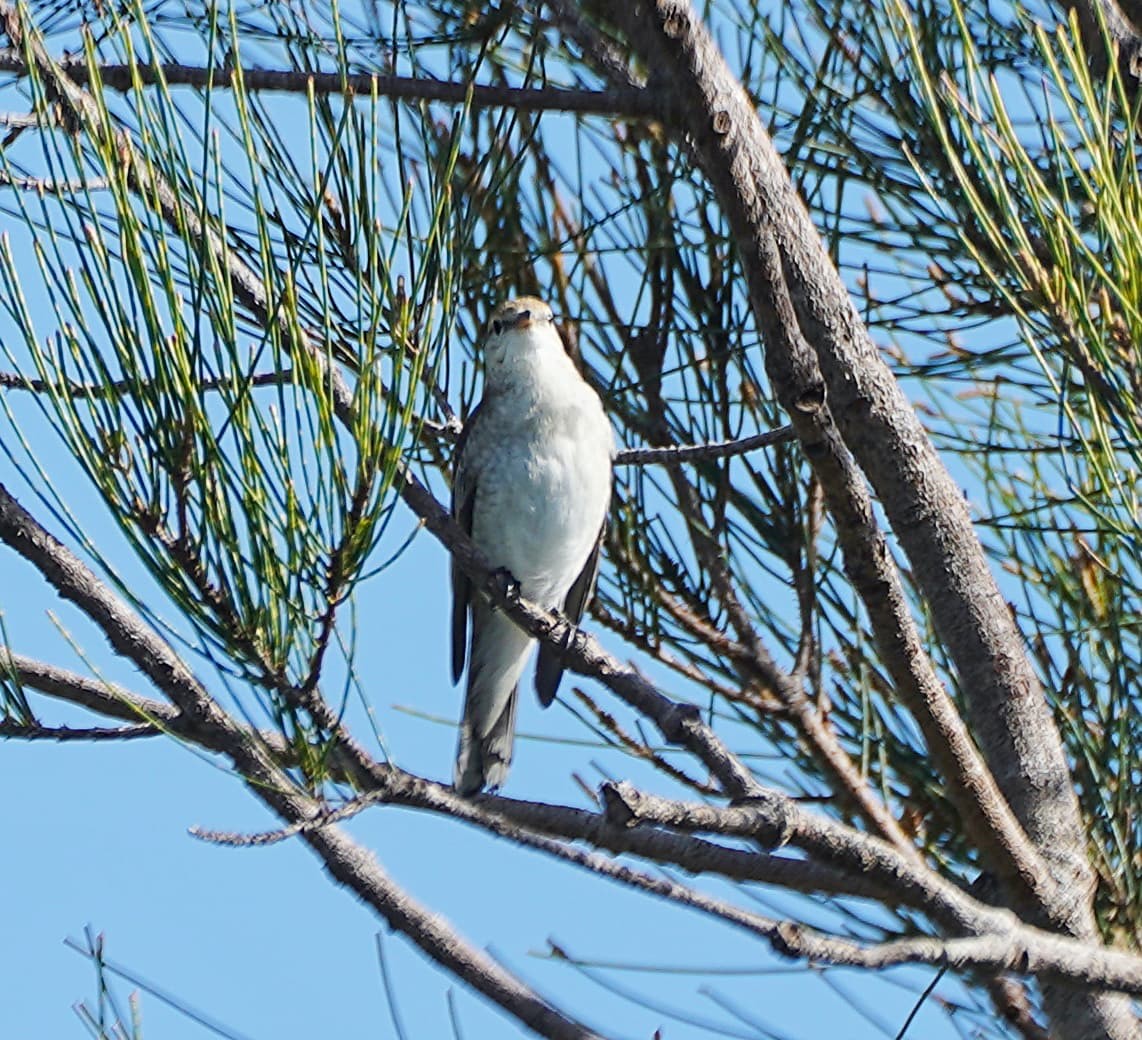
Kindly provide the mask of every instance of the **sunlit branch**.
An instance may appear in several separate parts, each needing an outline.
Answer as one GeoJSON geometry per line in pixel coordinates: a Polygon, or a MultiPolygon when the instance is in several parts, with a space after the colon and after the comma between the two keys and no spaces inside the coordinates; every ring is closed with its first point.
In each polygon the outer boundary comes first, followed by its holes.
{"type": "Polygon", "coordinates": [[[92,191],[106,190],[110,182],[104,178],[93,178],[89,180],[74,180],[62,181],[44,178],[27,176],[16,176],[0,170],[0,186],[7,186],[48,195],[57,195],[80,194],[92,191]]]}
{"type": "MultiPolygon", "coordinates": [[[[0,388],[41,393],[55,394],[77,400],[90,398],[101,399],[137,392],[141,386],[138,380],[115,380],[104,383],[82,383],[65,379],[49,380],[28,377],[18,372],[0,371],[0,388]]],[[[253,387],[275,386],[288,383],[294,378],[292,370],[286,369],[281,371],[260,373],[249,375],[236,374],[203,381],[199,388],[204,391],[211,391],[243,384],[253,387]]]]}
{"type": "Polygon", "coordinates": [[[106,717],[132,723],[144,722],[162,729],[177,728],[181,713],[168,703],[139,695],[120,686],[93,679],[63,668],[5,650],[0,649],[0,672],[22,686],[33,689],[59,700],[81,706],[106,717]]]}
{"type": "MultiPolygon", "coordinates": [[[[759,822],[771,815],[769,806],[753,805],[725,808],[677,803],[641,795],[629,785],[606,785],[608,827],[595,813],[487,796],[472,801],[458,797],[452,790],[393,770],[390,791],[371,793],[296,826],[254,836],[198,831],[205,840],[240,846],[269,844],[314,828],[319,829],[381,801],[442,812],[622,883],[714,917],[763,938],[785,956],[831,964],[876,968],[905,964],[947,964],[961,970],[1057,972],[1088,984],[1142,993],[1142,959],[1016,923],[1010,912],[983,904],[926,870],[918,871],[887,844],[845,826],[802,813],[789,798],[779,811],[780,821],[759,822]],[[822,851],[848,859],[852,878],[887,885],[907,902],[975,934],[964,937],[924,937],[864,945],[745,910],[672,881],[617,864],[609,858],[521,831],[510,819],[554,833],[571,817],[587,825],[578,836],[599,847],[646,856],[639,839],[687,839],[634,823],[702,828],[756,839],[763,830],[768,839],[780,831],[793,841],[819,845],[822,851]]],[[[786,859],[786,866],[818,878],[824,864],[786,859]]],[[[763,869],[775,859],[760,853],[739,853],[763,869]]],[[[736,850],[711,847],[732,856],[736,850]]]]}
{"type": "Polygon", "coordinates": [[[793,425],[813,466],[834,523],[850,580],[865,604],[876,642],[899,696],[918,722],[968,829],[980,846],[988,850],[995,870],[1005,877],[1013,877],[1039,898],[1050,900],[1045,887],[1053,884],[1033,846],[1001,794],[946,687],[938,678],[918,633],[897,565],[877,520],[867,483],[841,437],[828,407],[816,357],[800,329],[775,242],[770,235],[757,252],[760,266],[770,282],[770,348],[766,363],[774,387],[794,419],[793,425]]]}

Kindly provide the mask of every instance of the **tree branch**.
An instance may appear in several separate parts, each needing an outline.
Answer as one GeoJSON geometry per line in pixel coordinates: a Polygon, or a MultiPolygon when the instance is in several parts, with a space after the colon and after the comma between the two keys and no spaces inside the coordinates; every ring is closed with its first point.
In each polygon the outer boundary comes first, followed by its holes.
{"type": "MultiPolygon", "coordinates": [[[[114,380],[106,383],[83,383],[67,379],[49,380],[28,377],[18,372],[0,371],[0,388],[61,395],[76,399],[92,398],[96,399],[109,398],[138,390],[138,381],[127,379],[114,380]]],[[[231,385],[236,380],[253,387],[277,386],[290,381],[295,377],[292,370],[286,369],[281,371],[247,374],[236,373],[233,377],[224,376],[201,383],[201,389],[209,391],[231,385]]]]}
{"type": "MultiPolygon", "coordinates": [[[[941,964],[939,949],[946,945],[949,966],[965,968],[963,957],[988,970],[1065,976],[1080,983],[1142,994],[1142,958],[1077,939],[1063,937],[1019,922],[1010,911],[979,902],[923,865],[918,866],[890,844],[823,817],[805,812],[793,799],[770,791],[764,799],[724,808],[696,803],[684,803],[645,794],[628,783],[607,784],[602,789],[607,817],[618,826],[648,825],[750,838],[767,846],[791,844],[838,866],[843,865],[877,879],[894,879],[903,897],[955,931],[972,933],[968,939],[910,939],[891,942],[877,948],[874,956],[885,960],[864,966],[888,966],[915,957],[923,963],[941,964]]],[[[799,955],[829,958],[846,955],[842,949],[812,953],[806,946],[799,955]]],[[[798,938],[810,934],[794,925],[798,938]]]]}
{"type": "Polygon", "coordinates": [[[149,724],[115,727],[93,727],[77,728],[65,726],[46,726],[28,723],[20,723],[13,719],[0,719],[0,738],[19,739],[29,741],[50,740],[60,742],[76,742],[85,741],[96,742],[119,741],[162,735],[162,731],[149,724]]]}
{"type": "Polygon", "coordinates": [[[864,603],[880,655],[893,679],[895,689],[921,727],[928,749],[948,783],[949,793],[976,844],[987,852],[997,874],[1022,886],[1041,901],[1053,898],[1050,890],[1038,891],[1052,884],[1043,863],[999,789],[943,683],[939,679],[917,631],[897,567],[879,525],[865,481],[842,440],[827,406],[816,357],[800,330],[774,240],[771,235],[758,245],[758,259],[772,288],[767,327],[771,348],[767,352],[767,369],[816,473],[837,530],[847,576],[864,603]]]}
{"type": "Polygon", "coordinates": [[[695,445],[671,445],[626,449],[616,452],[614,465],[626,465],[669,464],[712,460],[742,455],[762,447],[792,441],[795,436],[793,427],[785,426],[776,430],[766,431],[739,439],[695,445]]]}
{"type": "MultiPolygon", "coordinates": [[[[378,96],[407,101],[423,101],[476,108],[506,108],[518,111],[547,111],[646,118],[657,109],[652,94],[645,88],[630,86],[599,90],[564,87],[512,87],[369,73],[331,72],[327,73],[292,70],[236,69],[230,66],[210,68],[173,63],[157,64],[101,64],[90,70],[82,57],[73,56],[53,61],[54,66],[74,84],[88,87],[96,74],[102,87],[126,93],[138,86],[183,86],[199,89],[232,89],[239,79],[247,92],[276,92],[297,94],[378,96]]],[[[31,68],[18,48],[0,50],[0,73],[28,76],[31,68]]]]}
{"type": "MultiPolygon", "coordinates": [[[[293,785],[255,734],[242,728],[226,715],[162,640],[69,551],[45,531],[0,485],[0,538],[37,567],[64,599],[74,602],[104,632],[115,651],[136,665],[179,707],[196,741],[229,758],[251,792],[288,823],[300,824],[323,811],[319,803],[293,785]]],[[[440,918],[412,899],[385,874],[371,854],[336,828],[302,832],[303,839],[319,854],[332,876],[348,887],[438,962],[544,1036],[566,1040],[592,1040],[596,1035],[556,1010],[497,963],[465,941],[440,918]]],[[[44,678],[61,691],[65,686],[62,676],[44,678]]],[[[116,698],[105,692],[102,707],[109,707],[116,698]]],[[[81,695],[74,684],[68,692],[78,699],[81,695]]]]}

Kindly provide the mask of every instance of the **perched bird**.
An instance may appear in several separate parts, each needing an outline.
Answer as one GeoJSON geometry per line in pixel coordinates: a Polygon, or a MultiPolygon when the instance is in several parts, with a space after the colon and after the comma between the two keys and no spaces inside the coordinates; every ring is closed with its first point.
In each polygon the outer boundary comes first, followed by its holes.
{"type": "MultiPolygon", "coordinates": [[[[578,623],[593,592],[611,493],[613,433],[598,396],[582,378],[564,348],[549,305],[534,297],[522,297],[500,304],[491,317],[484,350],[485,374],[483,397],[465,425],[458,444],[452,495],[452,514],[495,567],[505,569],[518,584],[522,597],[542,607],[559,609],[573,624],[578,623]]],[[[467,655],[469,667],[455,772],[455,786],[465,796],[503,784],[511,761],[519,681],[534,640],[472,589],[470,581],[454,563],[452,569],[452,681],[459,681],[467,655]]],[[[535,679],[537,695],[544,707],[553,701],[564,669],[555,649],[544,645],[540,650],[535,679]]]]}

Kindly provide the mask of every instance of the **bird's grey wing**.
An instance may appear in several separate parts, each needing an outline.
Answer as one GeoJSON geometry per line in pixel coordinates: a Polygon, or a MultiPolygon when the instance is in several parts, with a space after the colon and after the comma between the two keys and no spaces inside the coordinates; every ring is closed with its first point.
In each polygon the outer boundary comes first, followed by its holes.
{"type": "MultiPolygon", "coordinates": [[[[477,474],[464,453],[480,413],[478,405],[466,422],[457,443],[453,481],[451,507],[452,515],[466,533],[471,537],[477,486],[477,474]]],[[[453,683],[458,682],[464,669],[467,647],[467,627],[471,595],[471,583],[453,557],[451,568],[452,606],[452,640],[451,655],[453,683]]]]}
{"type": "MultiPolygon", "coordinates": [[[[563,613],[572,624],[577,626],[592,595],[600,568],[600,555],[607,524],[605,519],[594,547],[582,570],[571,587],[563,605],[563,613]]],[[[559,649],[541,642],[535,676],[535,689],[541,704],[546,707],[553,703],[564,669],[559,649]]]]}
{"type": "MultiPolygon", "coordinates": [[[[487,787],[498,788],[506,778],[513,750],[518,681],[530,648],[530,638],[506,616],[482,601],[474,600],[471,582],[454,561],[451,568],[453,596],[452,623],[452,665],[454,682],[460,679],[468,655],[468,675],[460,727],[454,779],[458,791],[467,797],[487,787]],[[469,620],[472,634],[469,656],[468,633],[469,620]]],[[[483,453],[480,440],[484,433],[479,406],[470,416],[458,440],[451,512],[468,535],[472,536],[483,453]]]]}

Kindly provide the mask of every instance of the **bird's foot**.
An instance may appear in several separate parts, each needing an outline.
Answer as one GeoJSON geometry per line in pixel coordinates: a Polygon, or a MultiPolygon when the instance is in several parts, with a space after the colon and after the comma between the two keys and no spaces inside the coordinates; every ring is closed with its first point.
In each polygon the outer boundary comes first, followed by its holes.
{"type": "Polygon", "coordinates": [[[554,611],[560,619],[566,622],[566,627],[560,642],[560,651],[562,655],[566,655],[570,650],[579,631],[578,625],[572,621],[559,611],[554,611]]]}
{"type": "Polygon", "coordinates": [[[499,593],[510,603],[517,603],[521,598],[521,587],[519,582],[507,568],[501,567],[492,571],[488,582],[494,590],[499,593]]]}

